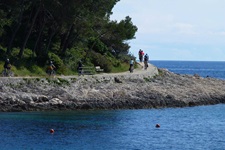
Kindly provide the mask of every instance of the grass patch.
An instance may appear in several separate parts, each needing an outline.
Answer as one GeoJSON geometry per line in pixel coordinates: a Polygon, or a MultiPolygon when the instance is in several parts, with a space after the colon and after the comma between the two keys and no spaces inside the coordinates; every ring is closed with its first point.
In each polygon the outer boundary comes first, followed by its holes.
{"type": "MultiPolygon", "coordinates": [[[[46,70],[47,66],[48,65],[42,66],[35,65],[34,61],[28,61],[30,60],[25,61],[21,61],[16,59],[16,60],[11,59],[12,61],[12,67],[11,69],[14,74],[14,76],[21,76],[19,77],[31,76],[35,77],[35,76],[39,77],[43,77],[47,76],[46,70]]],[[[110,72],[113,73],[125,72],[129,70],[129,66],[130,67],[128,63],[119,63],[121,64],[113,67],[112,68],[110,72]]],[[[63,71],[58,68],[56,70],[56,74],[61,74],[66,76],[69,75],[78,75],[77,70],[74,70],[68,67],[68,68],[64,66],[63,69],[64,67],[63,71]]],[[[0,74],[4,69],[4,61],[0,61],[0,74]]],[[[135,68],[137,67],[135,64],[135,68]]],[[[94,74],[96,73],[95,71],[94,74]]]]}
{"type": "Polygon", "coordinates": [[[112,69],[112,73],[115,73],[124,72],[128,71],[130,66],[128,65],[130,64],[125,63],[121,63],[121,65],[117,67],[113,67],[112,69]]]}
{"type": "Polygon", "coordinates": [[[46,81],[51,84],[55,84],[61,86],[66,85],[70,85],[70,82],[68,80],[61,78],[53,79],[55,78],[46,78],[46,81]]]}

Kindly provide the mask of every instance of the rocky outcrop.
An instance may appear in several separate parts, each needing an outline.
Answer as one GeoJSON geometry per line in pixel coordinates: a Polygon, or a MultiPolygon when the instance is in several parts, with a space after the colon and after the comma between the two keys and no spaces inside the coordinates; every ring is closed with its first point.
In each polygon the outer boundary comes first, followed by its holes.
{"type": "Polygon", "coordinates": [[[57,110],[97,109],[128,109],[151,108],[174,107],[183,107],[201,105],[208,105],[212,104],[225,103],[225,81],[212,78],[203,78],[198,76],[184,75],[179,75],[168,71],[164,69],[159,69],[159,73],[155,74],[150,74],[147,72],[132,74],[119,74],[109,75],[109,74],[86,76],[80,76],[53,78],[0,78],[0,111],[34,111],[57,110]]]}

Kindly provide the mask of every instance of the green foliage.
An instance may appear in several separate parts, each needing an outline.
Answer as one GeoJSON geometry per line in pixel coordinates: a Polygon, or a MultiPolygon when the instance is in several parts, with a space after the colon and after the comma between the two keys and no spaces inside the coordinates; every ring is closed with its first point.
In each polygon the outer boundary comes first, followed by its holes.
{"type": "Polygon", "coordinates": [[[31,76],[32,74],[27,68],[23,67],[21,67],[17,68],[15,71],[14,69],[14,74],[17,76],[31,76]]]}
{"type": "Polygon", "coordinates": [[[0,2],[0,61],[4,61],[6,57],[11,59],[18,75],[33,74],[43,75],[46,66],[49,61],[52,60],[57,69],[57,74],[75,74],[77,70],[77,64],[80,59],[86,66],[101,66],[106,72],[110,72],[116,68],[122,69],[124,62],[128,63],[130,56],[128,55],[130,47],[126,41],[134,38],[137,28],[132,22],[130,17],[127,17],[123,20],[119,22],[115,21],[110,21],[109,17],[112,13],[113,6],[120,0],[97,0],[99,1],[87,0],[83,1],[79,0],[76,1],[72,0],[60,0],[30,1],[22,0],[20,1],[12,0],[0,2]]]}
{"type": "Polygon", "coordinates": [[[29,69],[29,71],[33,74],[40,76],[46,75],[46,72],[43,70],[44,69],[36,65],[32,65],[29,69]]]}
{"type": "Polygon", "coordinates": [[[64,63],[68,69],[73,71],[77,71],[78,63],[81,60],[83,60],[86,54],[86,53],[83,49],[79,48],[72,48],[66,52],[65,57],[67,59],[64,59],[64,63]]]}
{"type": "Polygon", "coordinates": [[[107,46],[99,39],[94,38],[90,38],[89,41],[89,47],[92,51],[93,50],[98,53],[102,54],[102,55],[106,53],[108,50],[107,46]]]}
{"type": "Polygon", "coordinates": [[[122,62],[129,63],[131,58],[135,60],[136,58],[132,55],[129,54],[129,55],[120,54],[118,57],[120,61],[121,59],[122,62]]]}
{"type": "Polygon", "coordinates": [[[15,47],[12,49],[11,56],[15,58],[16,58],[19,52],[19,48],[15,47]]]}
{"type": "Polygon", "coordinates": [[[68,80],[61,78],[54,79],[50,78],[46,78],[47,82],[51,84],[55,84],[60,86],[69,85],[70,85],[70,82],[68,80]]]}
{"type": "Polygon", "coordinates": [[[25,49],[24,52],[24,56],[22,57],[26,58],[30,58],[34,55],[33,54],[32,50],[28,49],[25,49]]]}
{"type": "Polygon", "coordinates": [[[122,35],[124,38],[125,39],[130,40],[128,39],[133,39],[136,31],[137,31],[137,27],[133,25],[133,24],[130,17],[128,16],[124,19],[126,20],[121,20],[118,26],[119,30],[124,30],[120,33],[122,33],[122,35]]]}
{"type": "Polygon", "coordinates": [[[113,67],[111,72],[114,72],[115,73],[128,71],[129,67],[130,67],[128,63],[120,63],[120,65],[119,66],[115,66],[113,67]]]}
{"type": "Polygon", "coordinates": [[[0,62],[0,72],[1,74],[4,69],[3,65],[4,67],[4,62],[0,62]]]}
{"type": "Polygon", "coordinates": [[[100,54],[93,51],[91,53],[92,58],[91,61],[95,66],[99,66],[104,69],[105,72],[111,72],[113,66],[111,61],[106,57],[100,54]]]}

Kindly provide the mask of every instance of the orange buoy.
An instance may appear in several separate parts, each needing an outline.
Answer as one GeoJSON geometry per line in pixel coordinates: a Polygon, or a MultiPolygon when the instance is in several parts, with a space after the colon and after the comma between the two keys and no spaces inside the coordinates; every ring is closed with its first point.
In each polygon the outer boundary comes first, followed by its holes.
{"type": "Polygon", "coordinates": [[[54,133],[54,129],[50,129],[50,133],[54,133]]]}
{"type": "Polygon", "coordinates": [[[155,128],[156,126],[156,128],[160,128],[160,124],[156,124],[155,128]]]}

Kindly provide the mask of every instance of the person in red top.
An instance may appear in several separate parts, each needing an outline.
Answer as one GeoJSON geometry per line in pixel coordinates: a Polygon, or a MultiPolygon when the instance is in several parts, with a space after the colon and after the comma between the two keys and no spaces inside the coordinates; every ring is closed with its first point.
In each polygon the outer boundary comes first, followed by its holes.
{"type": "Polygon", "coordinates": [[[140,49],[139,52],[139,59],[141,63],[143,60],[144,53],[143,50],[140,49]]]}

